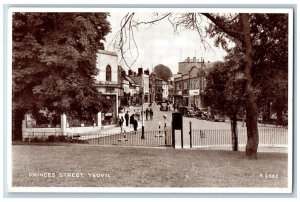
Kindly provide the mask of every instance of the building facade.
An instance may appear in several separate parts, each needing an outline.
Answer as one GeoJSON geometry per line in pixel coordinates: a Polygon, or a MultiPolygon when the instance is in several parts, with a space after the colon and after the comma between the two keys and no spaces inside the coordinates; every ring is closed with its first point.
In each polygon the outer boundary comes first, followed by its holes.
{"type": "Polygon", "coordinates": [[[100,73],[95,77],[95,82],[98,92],[105,97],[105,99],[109,100],[111,104],[109,108],[103,110],[102,114],[102,118],[103,124],[112,124],[116,119],[118,115],[119,99],[119,95],[123,94],[122,86],[119,82],[118,77],[119,68],[117,62],[117,54],[113,52],[102,50],[98,50],[97,56],[96,66],[100,73]]]}
{"type": "Polygon", "coordinates": [[[142,101],[146,102],[150,102],[150,80],[149,71],[147,71],[143,72],[143,68],[138,68],[138,72],[137,74],[135,73],[129,75],[129,76],[134,82],[138,84],[140,88],[139,92],[139,96],[142,98],[143,95],[144,100],[142,101]]]}
{"type": "Polygon", "coordinates": [[[187,106],[197,108],[199,109],[204,107],[201,101],[201,94],[206,86],[206,82],[205,78],[206,72],[214,63],[205,63],[203,59],[198,60],[195,56],[192,60],[188,57],[185,61],[179,63],[179,70],[178,74],[174,76],[174,105],[177,109],[180,106],[187,106]]]}
{"type": "Polygon", "coordinates": [[[162,102],[163,100],[163,99],[162,92],[163,94],[162,84],[163,80],[159,78],[156,77],[155,80],[155,102],[158,103],[162,102]]]}
{"type": "Polygon", "coordinates": [[[164,81],[162,81],[162,100],[164,101],[168,100],[169,96],[168,86],[168,82],[164,81]]]}

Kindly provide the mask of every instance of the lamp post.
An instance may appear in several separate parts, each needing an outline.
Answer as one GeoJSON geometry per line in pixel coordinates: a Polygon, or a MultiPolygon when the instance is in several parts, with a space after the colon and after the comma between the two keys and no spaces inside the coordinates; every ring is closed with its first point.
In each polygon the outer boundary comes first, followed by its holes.
{"type": "Polygon", "coordinates": [[[165,143],[167,146],[167,142],[166,131],[166,122],[167,114],[165,114],[163,115],[164,121],[164,133],[165,139],[165,143]]]}
{"type": "MultiPolygon", "coordinates": [[[[144,132],[144,89],[143,89],[142,96],[142,132],[141,139],[145,139],[144,132]]],[[[142,75],[141,74],[141,79],[143,83],[143,88],[144,88],[144,80],[142,75]]]]}

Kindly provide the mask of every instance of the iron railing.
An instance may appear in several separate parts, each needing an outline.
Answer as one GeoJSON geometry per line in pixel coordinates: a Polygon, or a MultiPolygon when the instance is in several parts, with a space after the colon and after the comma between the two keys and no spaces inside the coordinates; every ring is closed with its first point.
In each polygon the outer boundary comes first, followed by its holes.
{"type": "Polygon", "coordinates": [[[78,133],[73,133],[51,132],[29,132],[23,139],[24,141],[35,142],[75,142],[91,144],[102,145],[113,145],[136,146],[147,146],[151,147],[170,146],[172,145],[172,135],[170,130],[162,131],[145,131],[145,138],[141,139],[142,131],[136,131],[123,133],[117,132],[119,133],[84,133],[86,134],[78,133]]]}
{"type": "MultiPolygon", "coordinates": [[[[190,147],[199,147],[222,146],[232,146],[232,134],[231,130],[226,130],[222,129],[220,130],[216,129],[212,130],[203,130],[192,130],[190,137],[190,147]]],[[[288,147],[288,130],[284,128],[265,128],[263,129],[258,129],[259,137],[259,146],[274,147],[288,147]]],[[[238,146],[245,146],[247,142],[247,129],[240,129],[236,132],[238,132],[238,146]]]]}
{"type": "MultiPolygon", "coordinates": [[[[73,133],[51,132],[27,132],[25,137],[23,137],[23,141],[48,142],[70,142],[103,145],[113,145],[136,146],[147,146],[151,147],[172,146],[172,134],[171,130],[145,131],[145,138],[142,140],[142,132],[140,131],[135,131],[123,133],[107,133],[103,132],[83,133],[73,133]]],[[[217,129],[209,130],[205,129],[203,130],[191,130],[190,135],[184,134],[184,139],[189,139],[183,141],[190,144],[190,147],[228,147],[232,146],[232,134],[231,130],[217,129]]],[[[264,128],[259,130],[259,146],[274,147],[288,147],[288,130],[284,128],[264,128]]],[[[239,147],[245,146],[247,142],[247,129],[238,129],[238,143],[239,147]]]]}

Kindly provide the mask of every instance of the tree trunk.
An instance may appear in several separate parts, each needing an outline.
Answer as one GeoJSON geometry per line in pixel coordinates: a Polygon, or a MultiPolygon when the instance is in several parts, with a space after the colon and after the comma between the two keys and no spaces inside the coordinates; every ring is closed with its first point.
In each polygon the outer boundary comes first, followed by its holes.
{"type": "Polygon", "coordinates": [[[237,123],[237,116],[236,114],[232,116],[231,119],[231,125],[232,141],[232,150],[234,151],[238,151],[238,138],[237,123]]]}
{"type": "Polygon", "coordinates": [[[12,112],[12,141],[21,140],[22,140],[22,122],[24,118],[25,112],[25,110],[21,109],[14,109],[12,112]]]}
{"type": "Polygon", "coordinates": [[[250,159],[257,159],[257,152],[259,140],[258,134],[257,119],[258,112],[257,111],[256,97],[253,86],[252,81],[252,69],[253,65],[252,56],[252,47],[250,31],[249,14],[245,13],[240,14],[240,18],[243,30],[243,37],[242,44],[244,56],[245,68],[244,66],[245,82],[245,86],[246,108],[246,119],[247,135],[246,156],[250,159]]]}

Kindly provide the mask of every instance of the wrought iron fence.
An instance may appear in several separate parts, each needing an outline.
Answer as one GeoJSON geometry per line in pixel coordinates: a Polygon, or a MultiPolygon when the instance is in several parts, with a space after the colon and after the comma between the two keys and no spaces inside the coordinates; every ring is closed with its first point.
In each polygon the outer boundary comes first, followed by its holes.
{"type": "Polygon", "coordinates": [[[172,135],[170,130],[162,131],[144,131],[144,138],[142,138],[142,133],[141,131],[122,133],[88,133],[83,134],[81,133],[73,133],[51,132],[32,132],[27,134],[23,139],[24,141],[33,142],[62,142],[77,143],[81,143],[101,145],[113,145],[136,146],[147,146],[151,147],[170,146],[172,145],[172,135]]]}
{"type": "MultiPolygon", "coordinates": [[[[56,142],[79,143],[98,145],[112,145],[135,146],[157,147],[172,146],[172,131],[170,130],[160,131],[144,131],[144,138],[142,138],[142,131],[135,131],[123,133],[105,133],[101,132],[93,133],[73,133],[51,132],[34,132],[28,133],[23,139],[24,141],[37,142],[56,142]]],[[[218,129],[210,130],[191,130],[190,138],[189,141],[190,147],[231,147],[232,145],[232,135],[231,130],[218,129]]],[[[259,146],[274,147],[288,147],[288,130],[284,128],[265,128],[263,129],[259,129],[259,146]]],[[[245,146],[247,142],[247,133],[246,129],[238,129],[238,143],[239,147],[245,146]]],[[[183,136],[188,137],[188,134],[183,136]]]]}
{"type": "Polygon", "coordinates": [[[145,131],[144,134],[144,138],[142,138],[142,132],[140,131],[136,131],[124,133],[106,134],[98,134],[83,136],[80,138],[88,140],[89,144],[106,145],[114,145],[135,146],[147,146],[151,147],[170,146],[172,145],[172,136],[171,131],[145,131]]]}
{"type": "MultiPolygon", "coordinates": [[[[216,130],[192,130],[190,137],[191,138],[190,143],[190,147],[200,147],[221,146],[232,146],[232,134],[231,130],[223,130],[225,129],[220,130],[214,129],[216,130]]],[[[274,147],[288,147],[288,130],[284,128],[265,128],[258,130],[259,134],[259,146],[274,147]]],[[[247,129],[238,129],[238,142],[239,146],[245,146],[247,142],[247,129]]]]}

